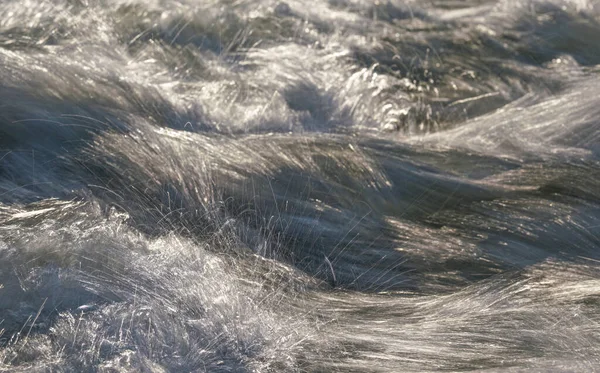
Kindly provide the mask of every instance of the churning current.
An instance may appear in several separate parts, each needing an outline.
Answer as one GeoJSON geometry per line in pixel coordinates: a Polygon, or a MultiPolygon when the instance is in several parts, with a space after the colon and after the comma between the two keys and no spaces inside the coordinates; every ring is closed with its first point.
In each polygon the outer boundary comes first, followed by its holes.
{"type": "Polygon", "coordinates": [[[600,1],[594,0],[158,0],[0,0],[0,372],[600,372],[600,1]]]}

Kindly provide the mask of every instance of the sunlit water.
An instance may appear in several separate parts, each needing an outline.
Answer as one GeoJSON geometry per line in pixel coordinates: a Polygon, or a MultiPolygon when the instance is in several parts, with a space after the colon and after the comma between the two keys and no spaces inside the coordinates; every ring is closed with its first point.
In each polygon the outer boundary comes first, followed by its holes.
{"type": "Polygon", "coordinates": [[[593,0],[438,0],[418,1],[322,0],[179,0],[4,0],[0,2],[0,372],[223,372],[596,371],[600,369],[600,2],[593,0]]]}

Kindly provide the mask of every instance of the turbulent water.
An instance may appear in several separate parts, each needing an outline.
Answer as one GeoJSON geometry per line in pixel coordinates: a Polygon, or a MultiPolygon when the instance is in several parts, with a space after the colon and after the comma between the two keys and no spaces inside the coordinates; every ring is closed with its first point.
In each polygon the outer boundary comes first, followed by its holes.
{"type": "Polygon", "coordinates": [[[374,372],[459,371],[600,372],[600,2],[593,0],[285,0],[1,0],[0,5],[0,372],[374,372]]]}

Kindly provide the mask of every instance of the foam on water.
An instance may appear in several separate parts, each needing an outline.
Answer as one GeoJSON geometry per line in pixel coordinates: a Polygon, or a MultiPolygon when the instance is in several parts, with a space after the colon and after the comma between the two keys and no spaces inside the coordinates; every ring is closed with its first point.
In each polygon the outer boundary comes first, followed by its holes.
{"type": "Polygon", "coordinates": [[[6,0],[0,6],[0,371],[78,372],[473,371],[595,371],[599,365],[600,228],[600,80],[600,3],[592,0],[542,0],[388,1],[334,0],[246,1],[6,0]]]}

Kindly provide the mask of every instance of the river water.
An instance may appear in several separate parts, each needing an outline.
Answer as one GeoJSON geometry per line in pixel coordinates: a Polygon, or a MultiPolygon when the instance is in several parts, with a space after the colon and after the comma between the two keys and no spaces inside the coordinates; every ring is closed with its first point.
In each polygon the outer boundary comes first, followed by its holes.
{"type": "Polygon", "coordinates": [[[130,0],[1,0],[0,5],[0,372],[413,372],[427,371],[592,372],[600,370],[600,2],[593,0],[457,0],[390,1],[348,0],[130,0]]]}

